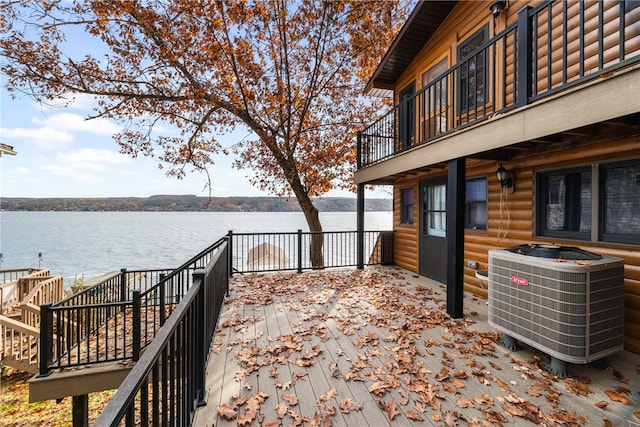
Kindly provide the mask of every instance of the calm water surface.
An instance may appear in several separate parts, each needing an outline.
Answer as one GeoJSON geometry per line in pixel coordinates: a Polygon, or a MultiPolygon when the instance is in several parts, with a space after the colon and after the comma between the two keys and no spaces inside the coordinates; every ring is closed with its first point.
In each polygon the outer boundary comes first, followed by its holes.
{"type": "MultiPolygon", "coordinates": [[[[98,275],[123,268],[156,268],[177,267],[217,240],[231,230],[235,232],[292,232],[299,229],[308,230],[303,214],[298,212],[279,213],[175,212],[10,212],[0,212],[0,251],[2,255],[0,265],[1,269],[32,267],[48,268],[52,274],[64,276],[66,287],[81,278],[87,280],[98,275]]],[[[332,212],[320,214],[324,231],[343,231],[356,229],[356,212],[332,212]]],[[[365,230],[388,230],[392,228],[392,212],[366,212],[365,217],[365,230]]]]}

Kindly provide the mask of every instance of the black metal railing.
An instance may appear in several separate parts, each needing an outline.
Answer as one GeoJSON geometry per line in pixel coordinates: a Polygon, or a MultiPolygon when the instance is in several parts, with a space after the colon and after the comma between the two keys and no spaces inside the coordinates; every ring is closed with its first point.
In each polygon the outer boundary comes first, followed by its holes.
{"type": "Polygon", "coordinates": [[[640,42],[638,31],[640,24],[640,8],[624,1],[587,3],[549,0],[534,8],[525,7],[519,12],[518,20],[414,94],[403,98],[397,106],[358,134],[358,169],[382,161],[413,147],[431,142],[455,131],[515,108],[520,107],[640,61],[640,42]]]}
{"type": "Polygon", "coordinates": [[[57,303],[41,306],[39,375],[46,376],[54,369],[66,368],[110,361],[138,359],[140,350],[149,344],[167,318],[190,288],[193,271],[204,268],[226,240],[222,238],[176,269],[140,270],[125,270],[106,278],[101,282],[57,303]]]}
{"type": "MultiPolygon", "coordinates": [[[[41,306],[39,375],[46,376],[55,369],[75,367],[111,361],[138,360],[141,350],[149,345],[193,284],[193,272],[205,268],[218,253],[223,243],[228,242],[227,261],[229,272],[303,271],[313,269],[309,254],[312,235],[323,234],[324,268],[351,267],[357,265],[357,231],[315,233],[298,231],[287,233],[230,233],[176,269],[134,270],[123,270],[57,303],[41,306]]],[[[393,231],[364,231],[363,244],[366,265],[393,263],[393,231]]]]}
{"type": "Polygon", "coordinates": [[[143,355],[133,368],[109,403],[95,422],[94,426],[118,426],[124,418],[126,426],[141,425],[186,426],[191,424],[198,406],[205,403],[205,369],[211,343],[215,334],[215,329],[225,295],[228,291],[229,264],[228,245],[224,243],[210,260],[205,269],[193,273],[193,284],[143,355]]]}
{"type": "MultiPolygon", "coordinates": [[[[251,272],[290,271],[301,271],[314,269],[310,257],[310,249],[312,236],[319,234],[323,235],[323,268],[353,267],[357,265],[357,232],[353,231],[319,232],[305,232],[299,230],[295,232],[251,233],[235,233],[229,230],[231,271],[244,273],[251,272]]],[[[366,265],[381,264],[389,264],[393,262],[393,232],[383,231],[364,231],[363,242],[366,265]]]]}

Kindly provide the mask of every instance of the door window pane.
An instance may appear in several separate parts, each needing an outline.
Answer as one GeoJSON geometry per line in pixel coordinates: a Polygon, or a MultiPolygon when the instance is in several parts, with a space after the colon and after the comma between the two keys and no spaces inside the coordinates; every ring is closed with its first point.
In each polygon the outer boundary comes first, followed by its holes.
{"type": "Polygon", "coordinates": [[[424,204],[424,233],[430,235],[442,237],[446,236],[446,184],[427,186],[424,192],[425,197],[424,204]]]}

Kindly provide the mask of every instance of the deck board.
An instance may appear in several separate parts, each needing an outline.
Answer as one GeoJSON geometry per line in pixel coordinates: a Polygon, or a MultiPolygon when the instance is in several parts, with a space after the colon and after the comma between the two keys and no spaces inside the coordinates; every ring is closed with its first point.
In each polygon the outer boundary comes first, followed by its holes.
{"type": "Polygon", "coordinates": [[[488,326],[486,300],[466,294],[464,318],[452,320],[445,315],[446,295],[444,285],[400,269],[389,267],[374,267],[363,271],[347,270],[293,274],[248,275],[233,277],[231,295],[223,308],[216,344],[209,360],[207,383],[210,399],[196,414],[195,426],[220,427],[238,425],[248,406],[240,400],[236,418],[228,419],[218,416],[218,407],[233,402],[239,395],[251,399],[259,390],[268,395],[259,404],[259,411],[243,425],[326,425],[339,426],[444,425],[455,422],[472,425],[488,420],[496,425],[604,425],[606,419],[614,425],[625,426],[627,420],[640,421],[632,412],[640,410],[640,356],[625,351],[608,357],[610,368],[599,370],[589,365],[572,365],[573,379],[561,380],[542,369],[549,358],[531,348],[513,353],[498,343],[498,334],[488,326]],[[250,375],[237,375],[247,368],[238,361],[256,353],[258,365],[250,375]],[[630,400],[631,406],[612,400],[605,390],[616,391],[630,400]],[[341,411],[340,402],[352,402],[363,405],[361,410],[341,411]],[[380,407],[396,402],[398,412],[391,421],[388,412],[380,407]],[[300,415],[297,419],[289,412],[279,419],[276,409],[279,405],[300,415]],[[296,395],[296,405],[285,402],[282,395],[296,395]]]}

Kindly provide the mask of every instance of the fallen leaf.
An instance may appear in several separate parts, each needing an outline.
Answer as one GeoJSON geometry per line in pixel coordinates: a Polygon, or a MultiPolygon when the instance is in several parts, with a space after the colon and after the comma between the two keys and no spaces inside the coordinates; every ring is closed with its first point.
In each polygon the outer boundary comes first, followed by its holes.
{"type": "Polygon", "coordinates": [[[282,394],[281,398],[285,401],[290,405],[293,406],[297,405],[298,401],[297,396],[293,394],[282,394]]]}
{"type": "Polygon", "coordinates": [[[605,390],[605,394],[607,394],[611,400],[622,403],[622,404],[627,405],[633,405],[634,403],[629,399],[625,396],[612,390],[605,390]]]}
{"type": "Polygon", "coordinates": [[[465,397],[461,397],[457,399],[456,404],[459,408],[469,408],[474,407],[473,401],[465,397]]]}
{"type": "Polygon", "coordinates": [[[287,414],[288,410],[288,408],[286,404],[285,403],[281,403],[276,406],[275,410],[277,414],[279,419],[282,419],[287,414]]]}
{"type": "Polygon", "coordinates": [[[410,410],[407,410],[405,414],[407,418],[413,420],[421,422],[425,421],[424,420],[419,414],[410,410]]]}
{"type": "Polygon", "coordinates": [[[346,398],[341,401],[339,405],[342,412],[344,413],[348,413],[352,411],[359,411],[362,409],[363,405],[362,403],[358,403],[349,398],[346,398]]]}
{"type": "Polygon", "coordinates": [[[221,405],[217,407],[217,412],[219,416],[226,419],[227,420],[232,420],[236,418],[237,416],[236,406],[232,404],[228,403],[226,403],[221,405]]]}

